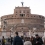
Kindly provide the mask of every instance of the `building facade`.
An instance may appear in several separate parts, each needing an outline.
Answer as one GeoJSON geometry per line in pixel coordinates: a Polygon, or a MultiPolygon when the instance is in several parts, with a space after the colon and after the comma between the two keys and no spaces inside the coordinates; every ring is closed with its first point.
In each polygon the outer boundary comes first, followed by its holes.
{"type": "Polygon", "coordinates": [[[31,10],[30,7],[25,7],[21,6],[23,7],[15,7],[14,12],[13,14],[6,15],[1,17],[1,26],[3,34],[4,35],[9,37],[10,35],[13,36],[14,36],[15,31],[18,31],[20,36],[22,35],[27,36],[27,37],[31,35],[31,32],[33,34],[37,33],[41,35],[39,36],[43,36],[44,28],[44,16],[39,15],[35,14],[31,14],[31,10]]]}

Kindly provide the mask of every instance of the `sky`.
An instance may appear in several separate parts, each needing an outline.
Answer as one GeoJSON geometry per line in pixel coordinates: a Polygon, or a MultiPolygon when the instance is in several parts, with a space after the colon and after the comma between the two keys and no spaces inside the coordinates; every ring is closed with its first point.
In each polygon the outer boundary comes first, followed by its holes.
{"type": "Polygon", "coordinates": [[[5,15],[12,14],[13,14],[15,7],[19,6],[23,6],[21,4],[22,1],[24,2],[24,6],[29,7],[30,7],[32,15],[33,14],[38,14],[44,16],[45,16],[45,0],[5,0],[0,0],[0,17],[5,15]]]}

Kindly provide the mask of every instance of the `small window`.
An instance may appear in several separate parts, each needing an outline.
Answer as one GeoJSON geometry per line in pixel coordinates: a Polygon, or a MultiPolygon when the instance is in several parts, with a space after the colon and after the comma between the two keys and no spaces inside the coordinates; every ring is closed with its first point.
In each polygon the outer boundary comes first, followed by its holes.
{"type": "Polygon", "coordinates": [[[2,18],[1,17],[1,19],[2,19],[2,18]]]}
{"type": "Polygon", "coordinates": [[[41,16],[38,17],[41,18],[41,16]]]}
{"type": "Polygon", "coordinates": [[[21,14],[21,11],[20,12],[21,14]]]}
{"type": "Polygon", "coordinates": [[[23,17],[23,13],[21,16],[23,17]]]}
{"type": "Polygon", "coordinates": [[[28,13],[27,15],[29,15],[28,13]]]}
{"type": "Polygon", "coordinates": [[[16,16],[15,15],[15,17],[16,17],[16,16]]]}
{"type": "Polygon", "coordinates": [[[34,15],[34,17],[35,17],[35,16],[34,15]]]}
{"type": "Polygon", "coordinates": [[[25,17],[25,14],[24,15],[25,17]]]}
{"type": "Polygon", "coordinates": [[[32,17],[32,16],[31,15],[31,17],[32,17]]]}
{"type": "Polygon", "coordinates": [[[17,14],[17,11],[16,12],[17,14]]]}
{"type": "Polygon", "coordinates": [[[43,16],[42,18],[44,18],[43,16]]]}
{"type": "Polygon", "coordinates": [[[13,17],[13,16],[12,15],[12,17],[13,17]]]}
{"type": "Polygon", "coordinates": [[[29,17],[29,16],[28,15],[28,17],[29,17]]]}
{"type": "Polygon", "coordinates": [[[29,11],[26,12],[29,13],[29,11]]]}
{"type": "Polygon", "coordinates": [[[26,17],[26,19],[27,19],[27,18],[26,17]]]}
{"type": "Polygon", "coordinates": [[[25,14],[25,11],[24,12],[25,14]]]}
{"type": "Polygon", "coordinates": [[[17,15],[17,14],[16,13],[16,15],[17,15]]]}
{"type": "Polygon", "coordinates": [[[25,16],[25,14],[20,14],[21,17],[25,16]]]}
{"type": "Polygon", "coordinates": [[[8,16],[7,15],[7,17],[8,17],[8,16]]]}

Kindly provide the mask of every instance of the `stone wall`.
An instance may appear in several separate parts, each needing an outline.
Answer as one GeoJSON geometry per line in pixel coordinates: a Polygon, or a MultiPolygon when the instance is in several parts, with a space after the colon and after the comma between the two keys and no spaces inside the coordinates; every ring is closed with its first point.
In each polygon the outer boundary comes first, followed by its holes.
{"type": "Polygon", "coordinates": [[[38,30],[41,31],[41,29],[43,33],[44,29],[43,31],[44,27],[44,16],[39,15],[35,14],[31,14],[31,9],[28,7],[16,7],[14,10],[14,14],[12,14],[6,15],[1,17],[1,27],[3,30],[10,31],[11,28],[14,28],[11,30],[18,31],[23,31],[21,30],[26,31],[33,30],[33,28],[36,28],[37,32],[38,30]]]}

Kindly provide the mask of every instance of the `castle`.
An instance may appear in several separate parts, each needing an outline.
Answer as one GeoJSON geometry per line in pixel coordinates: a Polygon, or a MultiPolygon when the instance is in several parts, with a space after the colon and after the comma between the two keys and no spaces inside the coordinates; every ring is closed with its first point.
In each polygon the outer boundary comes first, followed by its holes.
{"type": "MultiPolygon", "coordinates": [[[[43,36],[44,35],[44,16],[41,15],[38,15],[38,14],[31,14],[31,10],[30,7],[25,7],[23,6],[23,2],[22,2],[22,6],[20,7],[18,6],[18,7],[15,7],[14,12],[13,14],[6,15],[1,17],[1,28],[2,28],[2,32],[0,32],[2,34],[2,36],[5,35],[5,37],[9,37],[11,35],[11,36],[14,36],[15,35],[15,31],[18,31],[20,36],[23,35],[29,37],[30,35],[38,33],[40,36],[43,36]],[[3,33],[3,34],[2,34],[3,33]]],[[[1,35],[0,36],[1,36],[1,35]]]]}

